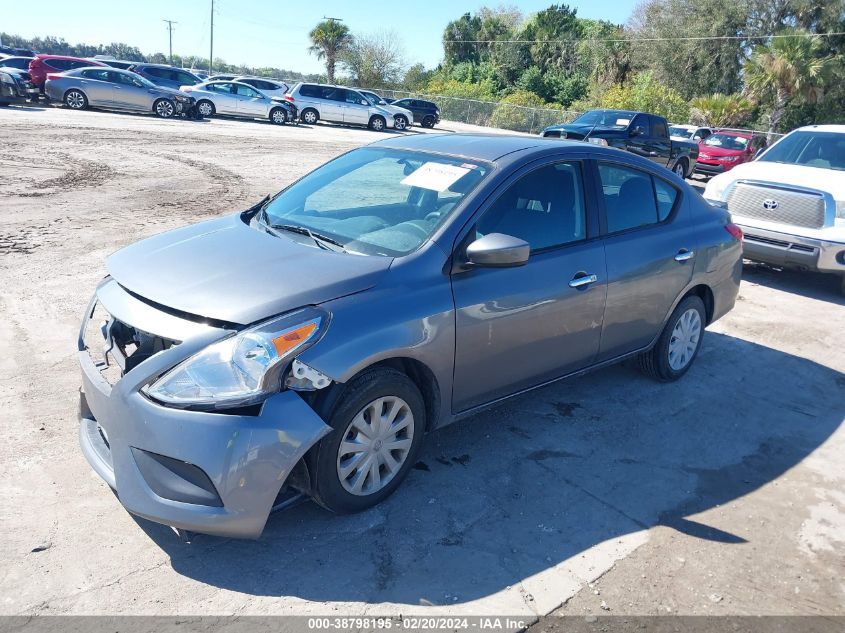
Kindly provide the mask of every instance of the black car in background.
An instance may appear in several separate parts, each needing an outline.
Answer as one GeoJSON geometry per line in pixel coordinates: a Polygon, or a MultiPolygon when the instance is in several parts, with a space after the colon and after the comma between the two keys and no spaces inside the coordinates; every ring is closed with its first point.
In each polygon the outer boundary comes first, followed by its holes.
{"type": "Polygon", "coordinates": [[[390,101],[389,104],[410,110],[413,114],[415,122],[419,122],[422,127],[433,128],[436,124],[440,122],[440,111],[437,105],[432,102],[418,99],[406,98],[390,101]]]}
{"type": "Polygon", "coordinates": [[[39,91],[31,81],[30,75],[28,73],[11,68],[0,68],[0,106],[6,106],[12,103],[24,103],[37,100],[39,91]]]}

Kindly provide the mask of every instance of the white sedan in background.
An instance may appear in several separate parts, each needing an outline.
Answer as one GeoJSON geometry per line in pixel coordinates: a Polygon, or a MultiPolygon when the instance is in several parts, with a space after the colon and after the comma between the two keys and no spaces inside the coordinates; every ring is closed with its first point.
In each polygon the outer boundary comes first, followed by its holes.
{"type": "Polygon", "coordinates": [[[691,141],[700,142],[706,139],[713,134],[713,128],[684,124],[670,124],[669,128],[669,132],[671,140],[682,141],[691,141]]]}
{"type": "Polygon", "coordinates": [[[784,267],[839,274],[842,280],[842,290],[845,295],[845,125],[814,125],[796,129],[761,153],[755,160],[740,165],[711,179],[706,186],[704,197],[728,208],[734,220],[744,231],[744,257],[784,267]]]}
{"type": "Polygon", "coordinates": [[[279,98],[266,95],[247,84],[235,81],[207,81],[193,86],[182,86],[182,91],[190,94],[196,101],[197,111],[205,118],[216,115],[231,116],[255,119],[259,118],[268,119],[273,123],[282,125],[294,120],[295,112],[291,105],[279,98]]]}

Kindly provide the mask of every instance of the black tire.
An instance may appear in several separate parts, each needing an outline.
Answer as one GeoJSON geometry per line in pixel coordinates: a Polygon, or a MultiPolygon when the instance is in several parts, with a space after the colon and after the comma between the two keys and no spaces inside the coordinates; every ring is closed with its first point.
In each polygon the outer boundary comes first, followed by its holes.
{"type": "Polygon", "coordinates": [[[639,355],[638,362],[640,370],[648,376],[660,382],[671,382],[679,379],[689,370],[698,354],[704,336],[706,321],[706,312],[704,304],[698,296],[689,296],[681,301],[668,320],[658,340],[652,349],[639,355]],[[670,346],[677,322],[690,310],[697,311],[700,325],[700,329],[694,350],[681,368],[673,368],[670,363],[670,346]]]}
{"type": "Polygon", "coordinates": [[[6,107],[10,105],[10,103],[8,102],[0,102],[0,107],[6,107]]]}
{"type": "Polygon", "coordinates": [[[213,103],[207,99],[203,99],[196,103],[196,108],[201,118],[210,118],[216,113],[216,109],[213,103]]]}
{"type": "Polygon", "coordinates": [[[161,98],[155,101],[153,105],[153,112],[159,117],[165,119],[172,118],[176,113],[176,106],[174,102],[168,99],[161,98]]]}
{"type": "Polygon", "coordinates": [[[428,115],[423,118],[423,119],[421,123],[422,127],[429,128],[434,128],[435,122],[434,116],[428,115]]]}
{"type": "Polygon", "coordinates": [[[394,117],[394,128],[399,131],[404,131],[409,127],[408,120],[404,115],[399,114],[394,117]]]}
{"type": "Polygon", "coordinates": [[[686,179],[687,175],[687,160],[684,158],[680,158],[677,162],[674,167],[673,171],[677,175],[682,179],[686,179]]]}
{"type": "Polygon", "coordinates": [[[369,129],[381,132],[386,130],[386,121],[384,117],[377,115],[373,115],[369,121],[368,125],[369,129]]]}
{"type": "Polygon", "coordinates": [[[79,90],[71,89],[66,92],[63,98],[63,102],[68,108],[78,110],[85,110],[88,106],[88,101],[86,95],[79,90]]]}
{"type": "Polygon", "coordinates": [[[277,107],[272,109],[269,114],[269,118],[272,123],[278,125],[285,125],[287,121],[287,115],[285,110],[281,107],[277,107]]]}
{"type": "Polygon", "coordinates": [[[310,108],[305,108],[300,115],[301,122],[311,125],[316,124],[320,118],[319,114],[316,109],[310,108]]]}
{"type": "Polygon", "coordinates": [[[362,511],[379,503],[395,491],[415,463],[423,438],[426,423],[424,402],[419,390],[406,374],[391,368],[374,368],[364,372],[347,383],[338,397],[326,399],[318,410],[323,418],[335,430],[319,442],[310,454],[313,477],[313,497],[321,505],[336,513],[348,513],[362,511]],[[413,416],[413,430],[411,446],[405,459],[398,471],[382,488],[369,495],[354,494],[344,489],[339,472],[339,451],[354,418],[376,399],[390,396],[401,398],[408,406],[413,416]]]}

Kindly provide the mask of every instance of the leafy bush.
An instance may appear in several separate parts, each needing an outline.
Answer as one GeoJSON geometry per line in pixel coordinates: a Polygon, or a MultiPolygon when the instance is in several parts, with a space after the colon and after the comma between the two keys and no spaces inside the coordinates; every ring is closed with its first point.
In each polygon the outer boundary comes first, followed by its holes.
{"type": "Polygon", "coordinates": [[[651,72],[637,74],[628,85],[615,85],[608,89],[601,97],[601,107],[613,109],[623,109],[653,113],[663,116],[673,122],[683,122],[689,119],[690,107],[687,101],[677,92],[654,80],[651,72]]]}
{"type": "Polygon", "coordinates": [[[537,118],[533,108],[547,108],[551,107],[540,96],[532,92],[524,90],[517,90],[500,101],[493,111],[489,124],[495,127],[517,131],[532,132],[536,130],[537,118]]]}
{"type": "Polygon", "coordinates": [[[736,127],[746,123],[754,109],[754,105],[740,94],[727,95],[718,93],[712,95],[694,98],[690,102],[690,121],[697,125],[705,125],[713,127],[736,127]]]}

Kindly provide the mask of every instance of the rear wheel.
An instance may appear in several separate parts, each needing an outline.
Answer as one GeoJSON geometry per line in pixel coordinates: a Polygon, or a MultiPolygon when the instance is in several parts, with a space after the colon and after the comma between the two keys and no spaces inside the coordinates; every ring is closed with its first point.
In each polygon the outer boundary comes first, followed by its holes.
{"type": "Polygon", "coordinates": [[[678,160],[678,161],[674,167],[673,171],[682,179],[686,179],[687,168],[687,164],[686,160],[682,158],[678,160]]]}
{"type": "Polygon", "coordinates": [[[428,115],[423,118],[421,125],[424,127],[429,128],[433,128],[435,124],[435,121],[433,116],[428,115]]]}
{"type": "Polygon", "coordinates": [[[386,122],[384,118],[380,116],[376,115],[370,118],[368,126],[371,130],[382,132],[386,127],[386,122]]]}
{"type": "Polygon", "coordinates": [[[316,124],[319,119],[319,115],[317,111],[312,108],[308,108],[303,111],[301,115],[301,120],[305,123],[311,125],[316,124]]]}
{"type": "Polygon", "coordinates": [[[422,442],[425,425],[425,406],[420,392],[407,375],[394,369],[376,368],[366,371],[348,383],[343,393],[323,416],[334,430],[319,443],[314,454],[314,498],[322,505],[332,511],[343,513],[360,511],[379,503],[395,491],[414,463],[422,442]]]}
{"type": "Polygon", "coordinates": [[[204,118],[209,118],[215,114],[215,108],[212,102],[206,100],[202,100],[197,103],[197,110],[200,115],[204,118]]]}
{"type": "Polygon", "coordinates": [[[690,296],[681,301],[671,315],[654,347],[650,350],[640,355],[638,359],[640,368],[645,374],[661,382],[670,382],[678,379],[687,372],[697,355],[703,338],[706,316],[704,302],[697,296],[690,296]]]}
{"type": "Polygon", "coordinates": [[[280,108],[274,108],[270,113],[269,117],[272,123],[279,125],[285,125],[287,117],[284,109],[279,107],[280,108]]]}
{"type": "Polygon", "coordinates": [[[157,116],[161,118],[169,118],[173,117],[176,111],[174,103],[168,99],[159,99],[154,104],[153,109],[157,116]]]}
{"type": "Polygon", "coordinates": [[[394,119],[394,129],[401,131],[407,129],[408,125],[408,121],[406,117],[402,115],[397,115],[394,119]]]}
{"type": "Polygon", "coordinates": [[[87,108],[88,104],[87,97],[79,90],[72,89],[67,91],[64,97],[64,102],[67,107],[71,109],[81,110],[87,108]]]}

